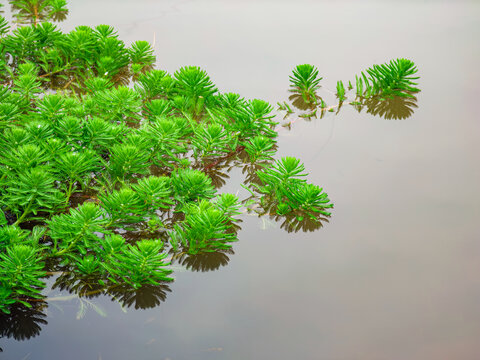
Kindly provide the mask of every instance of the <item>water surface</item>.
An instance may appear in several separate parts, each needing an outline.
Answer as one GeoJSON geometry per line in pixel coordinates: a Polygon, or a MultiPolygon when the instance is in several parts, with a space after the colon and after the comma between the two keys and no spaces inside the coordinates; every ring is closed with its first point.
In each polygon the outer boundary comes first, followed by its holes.
{"type": "MultiPolygon", "coordinates": [[[[332,103],[336,80],[349,80],[366,67],[402,56],[414,60],[419,69],[421,91],[414,114],[406,120],[387,120],[344,106],[338,116],[329,113],[322,119],[295,122],[290,130],[280,130],[278,157],[288,155],[301,158],[310,174],[309,181],[323,186],[336,206],[329,224],[314,233],[288,233],[275,222],[244,215],[238,240],[226,266],[212,272],[179,272],[160,306],[136,311],[134,305],[123,309],[116,302],[100,297],[92,301],[106,313],[104,317],[89,307],[83,317],[78,316],[79,300],[51,302],[39,335],[23,341],[5,337],[0,340],[0,359],[159,359],[163,360],[222,359],[436,359],[478,359],[480,327],[480,251],[478,219],[480,214],[480,161],[480,124],[477,113],[480,49],[479,3],[473,2],[413,2],[227,1],[79,0],[71,1],[69,19],[59,26],[67,32],[79,25],[112,24],[127,43],[137,40],[154,41],[159,68],[172,72],[183,65],[198,65],[205,69],[222,92],[235,91],[247,98],[261,98],[273,104],[288,99],[288,76],[295,65],[307,62],[319,67],[325,97],[332,103]]],[[[239,185],[242,178],[237,170],[222,190],[243,193],[239,185]]]]}

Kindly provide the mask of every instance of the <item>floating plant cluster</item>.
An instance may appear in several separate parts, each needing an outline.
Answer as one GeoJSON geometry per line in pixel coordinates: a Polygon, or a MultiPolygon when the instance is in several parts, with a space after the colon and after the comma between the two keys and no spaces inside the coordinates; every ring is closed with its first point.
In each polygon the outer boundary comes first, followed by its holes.
{"type": "MultiPolygon", "coordinates": [[[[308,182],[303,162],[293,157],[276,158],[277,124],[272,106],[263,100],[242,98],[239,94],[220,92],[205,71],[195,66],[184,66],[172,74],[156,68],[152,46],[147,41],[137,41],[127,47],[110,25],[80,26],[66,34],[51,23],[67,13],[64,0],[37,1],[19,0],[10,1],[18,19],[30,19],[30,25],[11,29],[7,20],[0,16],[0,310],[6,317],[13,309],[23,315],[30,308],[35,317],[44,301],[45,278],[55,276],[52,289],[65,290],[79,297],[82,308],[94,305],[86,299],[105,294],[127,306],[151,307],[164,300],[174,271],[180,266],[195,271],[214,270],[226,264],[239,230],[239,215],[249,212],[282,221],[281,227],[288,231],[314,231],[327,222],[333,205],[322,188],[308,182]],[[241,168],[245,178],[242,185],[252,196],[241,200],[234,194],[219,192],[233,167],[241,168]]],[[[389,100],[408,99],[415,107],[415,66],[410,60],[398,59],[384,65],[375,65],[356,79],[356,100],[349,103],[360,110],[363,106],[382,115],[389,111],[389,100]]],[[[311,118],[318,112],[338,111],[353,87],[350,82],[347,90],[341,81],[337,82],[338,105],[328,106],[317,93],[322,79],[312,64],[296,66],[291,77],[292,107],[311,112],[300,117],[311,118]]],[[[292,114],[291,106],[284,102],[279,109],[292,114]]]]}
{"type": "Polygon", "coordinates": [[[53,24],[47,22],[17,27],[12,32],[3,16],[0,20],[0,278],[0,310],[8,314],[13,305],[31,306],[43,298],[44,279],[54,274],[59,274],[54,285],[81,294],[111,294],[121,288],[163,287],[171,281],[172,262],[176,261],[195,270],[200,258],[217,259],[219,266],[231,252],[231,244],[237,240],[239,214],[254,203],[278,216],[294,216],[297,222],[304,217],[319,223],[330,214],[324,210],[333,206],[319,187],[307,183],[300,160],[289,157],[275,161],[276,134],[271,105],[261,99],[247,100],[234,93],[220,93],[205,71],[195,66],[182,67],[172,74],[154,68],[155,59],[150,43],[138,41],[127,47],[111,26],[81,27],[64,34],[53,24]],[[246,177],[244,185],[254,196],[246,201],[240,201],[236,195],[217,191],[223,184],[228,164],[242,167],[246,177]]]}
{"type": "Polygon", "coordinates": [[[371,115],[378,115],[386,119],[405,119],[412,115],[417,100],[414,94],[420,91],[417,87],[415,81],[420,78],[416,76],[417,68],[412,60],[400,58],[384,64],[374,65],[355,77],[355,87],[350,80],[346,88],[343,81],[337,81],[335,95],[339,102],[334,105],[328,105],[318,92],[322,78],[318,76],[318,69],[313,65],[309,64],[297,65],[290,76],[292,96],[290,96],[291,106],[286,102],[278,103],[278,109],[286,113],[285,117],[294,113],[292,107],[305,112],[297,116],[307,119],[321,118],[328,112],[339,112],[344,103],[354,106],[360,112],[364,107],[371,115]],[[354,100],[349,100],[348,95],[354,95],[354,100]]]}

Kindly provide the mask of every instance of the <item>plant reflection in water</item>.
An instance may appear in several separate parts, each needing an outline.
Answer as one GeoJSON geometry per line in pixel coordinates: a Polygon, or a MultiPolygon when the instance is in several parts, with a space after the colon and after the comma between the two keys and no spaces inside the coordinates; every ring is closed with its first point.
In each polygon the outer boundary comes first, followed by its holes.
{"type": "Polygon", "coordinates": [[[11,308],[10,314],[0,313],[0,338],[6,337],[7,338],[13,338],[20,341],[29,339],[37,336],[41,333],[42,326],[46,326],[48,323],[45,319],[47,316],[45,312],[48,305],[45,302],[33,304],[31,308],[26,307],[19,304],[14,304],[11,308]]]}

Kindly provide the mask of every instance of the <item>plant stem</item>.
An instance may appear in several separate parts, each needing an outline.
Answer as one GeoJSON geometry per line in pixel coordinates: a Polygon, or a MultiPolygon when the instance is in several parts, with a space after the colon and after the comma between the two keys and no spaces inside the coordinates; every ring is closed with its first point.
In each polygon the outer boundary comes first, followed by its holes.
{"type": "Polygon", "coordinates": [[[70,179],[69,181],[69,185],[66,195],[66,201],[65,205],[68,206],[72,193],[73,187],[73,183],[70,179]]]}
{"type": "Polygon", "coordinates": [[[16,221],[13,225],[14,226],[18,226],[23,220],[30,212],[31,204],[32,206],[32,201],[30,201],[23,213],[16,221]]]}
{"type": "Polygon", "coordinates": [[[55,74],[62,72],[62,71],[73,70],[78,67],[76,66],[72,66],[69,64],[68,63],[65,67],[59,70],[53,71],[49,73],[38,76],[39,78],[43,78],[48,77],[55,74]]]}

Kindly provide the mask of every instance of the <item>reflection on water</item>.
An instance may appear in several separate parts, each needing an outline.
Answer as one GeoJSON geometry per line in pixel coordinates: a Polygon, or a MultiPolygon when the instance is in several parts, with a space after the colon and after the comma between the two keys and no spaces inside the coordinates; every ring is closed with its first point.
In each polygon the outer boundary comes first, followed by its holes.
{"type": "Polygon", "coordinates": [[[361,101],[361,105],[355,106],[360,112],[364,105],[367,109],[367,113],[371,114],[375,116],[377,115],[387,120],[403,120],[412,116],[417,107],[417,99],[415,96],[409,97],[402,97],[396,96],[394,97],[380,98],[377,96],[361,101]]]}
{"type": "Polygon", "coordinates": [[[44,319],[47,317],[45,313],[47,307],[47,303],[34,303],[31,308],[22,305],[16,304],[11,307],[11,314],[0,313],[0,338],[6,337],[21,341],[30,339],[39,335],[43,325],[47,325],[49,323],[44,319]]]}
{"type": "MultiPolygon", "coordinates": [[[[324,108],[318,106],[305,103],[301,95],[296,94],[289,97],[292,106],[298,110],[307,112],[296,114],[299,117],[305,120],[320,119],[324,117],[327,112],[334,113],[338,115],[344,104],[348,104],[354,107],[360,113],[365,107],[368,114],[380,117],[387,120],[403,120],[412,116],[417,107],[417,97],[410,95],[412,97],[394,96],[387,97],[375,96],[367,98],[356,98],[355,101],[347,102],[339,102],[338,104],[324,108]]],[[[290,130],[293,120],[281,125],[290,130]]],[[[284,119],[289,118],[291,113],[287,111],[284,116],[284,119]]]]}
{"type": "Polygon", "coordinates": [[[183,266],[187,269],[191,271],[200,272],[205,272],[218,270],[221,266],[226,266],[230,260],[229,255],[234,255],[234,251],[231,249],[226,249],[222,250],[195,254],[181,253],[174,256],[172,260],[172,264],[178,263],[183,266]]]}
{"type": "Polygon", "coordinates": [[[23,24],[31,24],[35,25],[40,22],[47,21],[61,22],[67,18],[68,12],[66,0],[9,0],[13,17],[16,18],[18,23],[23,24]]]}
{"type": "Polygon", "coordinates": [[[289,91],[294,93],[293,94],[289,96],[289,100],[293,106],[299,110],[306,111],[308,110],[313,111],[322,100],[320,96],[316,95],[317,101],[317,103],[309,102],[305,102],[305,100],[301,94],[301,93],[291,90],[289,91]]]}
{"type": "Polygon", "coordinates": [[[166,282],[165,284],[155,285],[145,285],[137,289],[133,289],[129,287],[120,286],[111,288],[107,290],[107,294],[112,297],[112,300],[117,301],[124,307],[133,307],[136,309],[146,309],[158,306],[167,299],[167,293],[172,292],[170,287],[166,282]]]}
{"type": "Polygon", "coordinates": [[[276,223],[280,223],[280,228],[290,233],[295,232],[312,232],[318,230],[324,226],[324,224],[328,223],[330,216],[319,214],[311,214],[297,210],[291,212],[283,215],[278,213],[278,203],[275,199],[263,198],[260,206],[255,206],[249,207],[248,211],[251,215],[253,213],[260,217],[268,216],[268,218],[276,223]]]}

